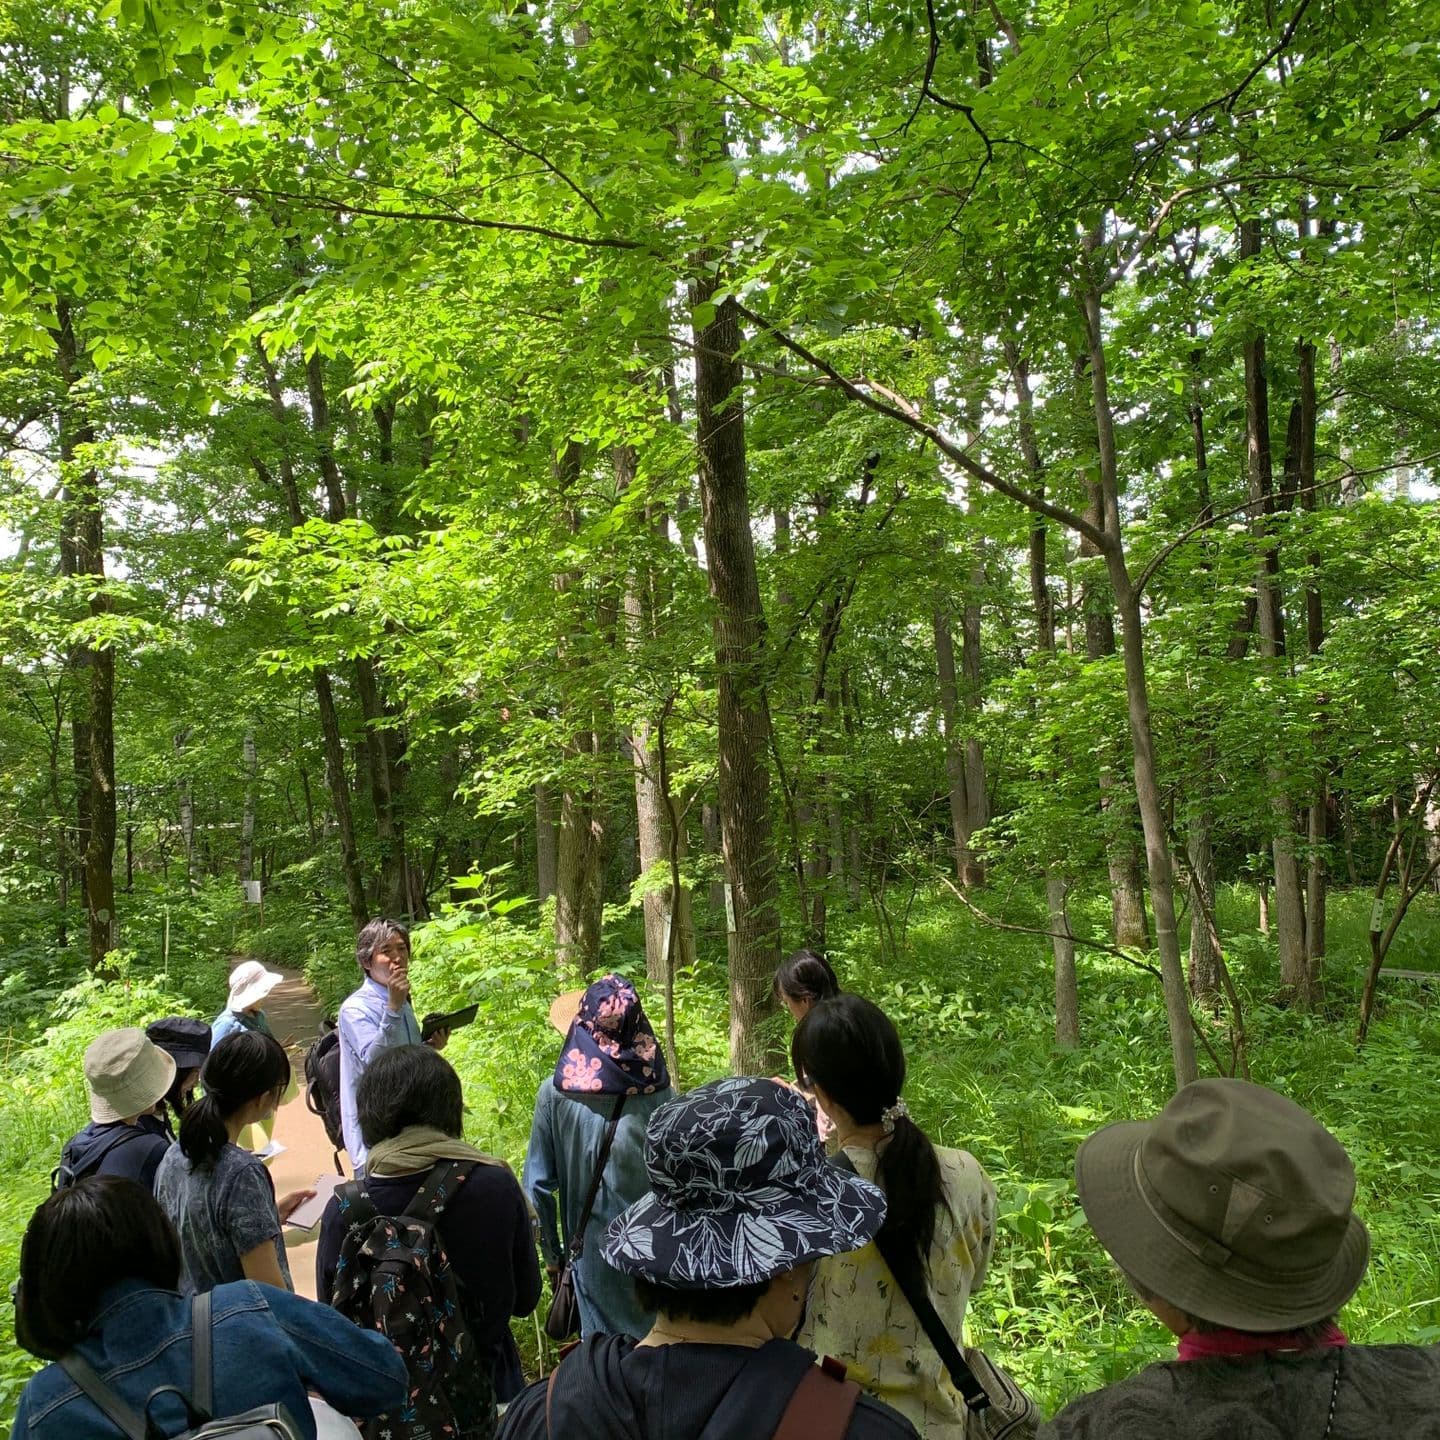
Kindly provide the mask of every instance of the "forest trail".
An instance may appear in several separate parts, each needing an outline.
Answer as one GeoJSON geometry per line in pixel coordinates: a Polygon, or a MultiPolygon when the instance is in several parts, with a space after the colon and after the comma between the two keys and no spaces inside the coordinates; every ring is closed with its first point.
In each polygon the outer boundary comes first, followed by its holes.
{"type": "MultiPolygon", "coordinates": [[[[267,996],[264,1009],[272,1031],[286,1046],[294,1068],[294,1093],[277,1111],[273,1138],[287,1148],[269,1165],[277,1196],[314,1184],[317,1176],[335,1171],[334,1154],[321,1119],[306,1107],[303,1066],[306,1051],[319,1032],[325,1015],[313,990],[300,974],[281,968],[286,980],[267,996]]],[[[296,1293],[315,1299],[315,1256],[319,1230],[303,1231],[286,1226],[284,1232],[289,1263],[296,1293]]]]}

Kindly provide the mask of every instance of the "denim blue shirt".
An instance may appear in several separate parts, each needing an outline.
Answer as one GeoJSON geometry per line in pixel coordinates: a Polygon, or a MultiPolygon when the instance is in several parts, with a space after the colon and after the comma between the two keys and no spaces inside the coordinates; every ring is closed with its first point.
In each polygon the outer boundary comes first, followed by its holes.
{"type": "MultiPolygon", "coordinates": [[[[263,1404],[282,1403],[307,1440],[316,1440],[307,1390],[314,1390],[343,1415],[370,1417],[400,1407],[409,1395],[405,1365],[389,1341],[378,1332],[363,1331],[331,1308],[264,1285],[247,1281],[219,1286],[213,1293],[214,1401],[217,1416],[233,1415],[263,1404]]],[[[89,1330],[75,1348],[113,1390],[138,1411],[158,1385],[175,1385],[188,1394],[192,1380],[191,1301],[133,1279],[107,1289],[89,1330]]],[[[57,1364],[49,1364],[27,1383],[20,1400],[10,1440],[115,1440],[118,1431],[57,1364]]],[[[159,1396],[150,1412],[164,1434],[177,1434],[187,1427],[183,1408],[175,1395],[159,1396]]]]}
{"type": "Polygon", "coordinates": [[[233,1011],[227,1008],[216,1018],[211,1027],[211,1050],[224,1039],[234,1034],[246,1031],[258,1031],[268,1034],[272,1033],[263,1010],[247,1011],[233,1011]]]}
{"type": "MultiPolygon", "coordinates": [[[[539,1088],[524,1169],[524,1184],[538,1215],[541,1248],[548,1265],[557,1265],[578,1223],[615,1099],[614,1095],[561,1093],[549,1075],[539,1088]]],[[[643,1153],[646,1128],[651,1112],[674,1097],[673,1089],[627,1097],[585,1235],[584,1248],[574,1278],[583,1334],[612,1333],[644,1337],[654,1317],[639,1306],[630,1278],[609,1266],[602,1257],[606,1226],[626,1207],[650,1191],[643,1153]]]]}
{"type": "Polygon", "coordinates": [[[357,1173],[364,1168],[368,1152],[362,1138],[356,1107],[356,1088],[360,1078],[376,1050],[421,1043],[420,1028],[408,1000],[399,1013],[388,1010],[388,989],[368,976],[363,983],[340,1007],[338,1018],[340,1045],[340,1103],[345,1147],[357,1173]]]}

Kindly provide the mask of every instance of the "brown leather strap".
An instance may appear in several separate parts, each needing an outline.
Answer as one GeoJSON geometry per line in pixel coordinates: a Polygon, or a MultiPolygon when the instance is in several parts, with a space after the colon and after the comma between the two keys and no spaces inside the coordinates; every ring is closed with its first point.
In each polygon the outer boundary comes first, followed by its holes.
{"type": "Polygon", "coordinates": [[[844,1367],[828,1362],[824,1365],[811,1366],[793,1393],[772,1440],[844,1440],[860,1395],[860,1387],[855,1382],[844,1379],[844,1367]]]}
{"type": "Polygon", "coordinates": [[[554,1391],[559,1372],[558,1363],[551,1373],[546,1388],[546,1398],[545,1407],[547,1436],[553,1440],[552,1409],[554,1391]]]}

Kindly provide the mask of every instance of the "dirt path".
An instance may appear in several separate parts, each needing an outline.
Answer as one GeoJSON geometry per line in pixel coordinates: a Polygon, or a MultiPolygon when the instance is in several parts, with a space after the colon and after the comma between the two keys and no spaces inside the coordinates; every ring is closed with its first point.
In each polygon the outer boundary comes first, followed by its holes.
{"type": "MultiPolygon", "coordinates": [[[[287,1148],[268,1165],[278,1196],[313,1184],[317,1176],[335,1171],[333,1152],[322,1121],[307,1108],[304,1093],[303,1057],[318,1033],[324,1017],[316,995],[300,975],[285,970],[286,979],[265,1001],[265,1012],[273,1033],[287,1046],[294,1068],[296,1092],[277,1112],[273,1138],[287,1148]]],[[[296,1293],[315,1299],[315,1254],[319,1230],[307,1232],[285,1227],[288,1258],[296,1293]]]]}

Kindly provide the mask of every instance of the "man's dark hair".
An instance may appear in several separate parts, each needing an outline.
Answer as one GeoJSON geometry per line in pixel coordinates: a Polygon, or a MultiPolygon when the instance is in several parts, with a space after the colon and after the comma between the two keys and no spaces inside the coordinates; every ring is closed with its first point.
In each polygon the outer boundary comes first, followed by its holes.
{"type": "Polygon", "coordinates": [[[410,1126],[430,1126],[456,1139],[463,1133],[463,1110],[461,1084],[457,1073],[441,1055],[427,1045],[411,1045],[378,1051],[361,1076],[356,1093],[357,1114],[365,1146],[372,1147],[410,1126]]]}
{"type": "Polygon", "coordinates": [[[356,945],[356,959],[361,970],[368,975],[376,951],[394,938],[404,939],[408,948],[410,941],[408,929],[398,921],[383,917],[376,917],[368,922],[358,934],[356,945]]]}
{"type": "Polygon", "coordinates": [[[636,1294],[641,1307],[648,1311],[658,1312],[670,1318],[714,1325],[733,1325],[750,1315],[764,1296],[771,1282],[767,1281],[719,1289],[695,1290],[677,1288],[637,1274],[633,1279],[636,1294]]]}
{"type": "Polygon", "coordinates": [[[51,1195],[33,1214],[21,1244],[20,1282],[16,1300],[16,1338],[25,1349],[42,1359],[53,1360],[69,1352],[90,1327],[102,1292],[124,1280],[139,1280],[160,1289],[177,1290],[181,1272],[181,1249],[176,1231],[150,1191],[130,1179],[116,1176],[91,1176],[51,1195]]]}

